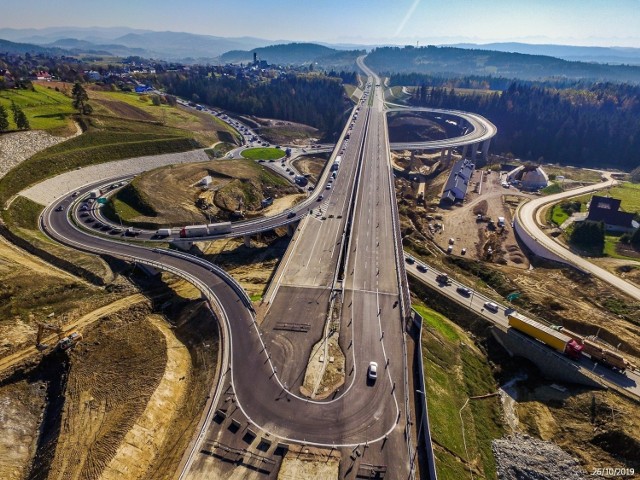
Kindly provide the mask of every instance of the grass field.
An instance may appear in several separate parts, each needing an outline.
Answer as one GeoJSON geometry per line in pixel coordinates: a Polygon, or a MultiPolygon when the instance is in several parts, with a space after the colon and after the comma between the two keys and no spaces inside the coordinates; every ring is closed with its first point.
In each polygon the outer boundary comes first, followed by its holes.
{"type": "Polygon", "coordinates": [[[542,194],[545,195],[552,195],[558,193],[560,193],[564,191],[562,187],[559,183],[555,182],[551,182],[550,185],[541,190],[542,194]]]}
{"type": "Polygon", "coordinates": [[[34,85],[34,90],[0,90],[0,105],[4,106],[9,116],[10,129],[16,129],[10,108],[12,101],[23,110],[29,121],[32,130],[44,130],[54,135],[64,136],[69,135],[75,131],[71,116],[74,112],[71,99],[60,92],[38,85],[34,85]]]}
{"type": "Polygon", "coordinates": [[[598,172],[590,170],[565,166],[545,165],[542,167],[546,173],[550,175],[563,176],[567,179],[579,182],[595,183],[600,181],[601,174],[598,172]]]}
{"type": "Polygon", "coordinates": [[[274,148],[253,148],[245,150],[241,153],[242,157],[252,160],[259,160],[261,159],[266,160],[275,159],[279,159],[285,156],[285,152],[283,150],[274,148]]]}
{"type": "Polygon", "coordinates": [[[551,221],[558,226],[562,225],[562,223],[568,219],[569,215],[563,210],[559,204],[553,206],[551,210],[551,221]]]}
{"type": "MultiPolygon", "coordinates": [[[[83,166],[134,157],[184,151],[221,142],[238,145],[238,133],[215,116],[179,107],[153,105],[151,96],[122,92],[103,91],[95,88],[86,87],[95,113],[85,119],[86,129],[82,135],[39,153],[12,170],[0,182],[0,202],[3,203],[20,190],[48,177],[83,166]]],[[[12,100],[23,108],[31,124],[32,129],[43,129],[55,134],[69,134],[76,131],[71,118],[75,111],[71,105],[71,99],[62,93],[71,91],[71,85],[58,82],[50,84],[35,84],[35,91],[12,90],[0,92],[0,103],[10,106],[12,100]]]]}
{"type": "Polygon", "coordinates": [[[618,186],[614,187],[607,192],[607,195],[622,201],[621,205],[621,209],[626,212],[640,212],[640,184],[635,184],[626,182],[618,186]]]}
{"type": "Polygon", "coordinates": [[[89,90],[88,93],[97,113],[120,116],[134,120],[151,121],[156,121],[170,127],[191,131],[197,140],[204,145],[210,145],[220,141],[239,144],[242,137],[240,133],[215,116],[197,111],[180,107],[174,107],[164,104],[157,106],[153,104],[151,95],[141,94],[130,92],[89,90]]]}
{"type": "Polygon", "coordinates": [[[445,479],[469,478],[469,467],[473,468],[475,474],[480,473],[480,478],[496,478],[496,468],[491,449],[491,441],[503,435],[500,403],[496,397],[470,401],[466,404],[468,397],[495,392],[497,388],[487,359],[474,345],[474,341],[448,319],[422,305],[413,306],[424,318],[424,328],[422,336],[422,349],[428,398],[428,411],[432,433],[438,476],[445,479]]]}
{"type": "Polygon", "coordinates": [[[343,84],[343,87],[347,96],[350,98],[352,97],[356,89],[356,86],[348,84],[343,84]]]}

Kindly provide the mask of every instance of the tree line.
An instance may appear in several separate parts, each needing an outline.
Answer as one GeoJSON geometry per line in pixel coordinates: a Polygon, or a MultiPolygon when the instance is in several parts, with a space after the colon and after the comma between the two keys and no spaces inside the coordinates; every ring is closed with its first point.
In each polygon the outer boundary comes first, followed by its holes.
{"type": "Polygon", "coordinates": [[[419,105],[464,110],[478,113],[485,116],[497,126],[498,134],[493,140],[493,150],[529,159],[543,159],[548,162],[595,167],[614,167],[629,171],[640,165],[640,87],[626,84],[596,83],[581,89],[557,89],[513,82],[504,91],[490,93],[458,93],[452,88],[421,85],[413,101],[419,105]]]}
{"type": "Polygon", "coordinates": [[[341,79],[319,74],[301,74],[291,73],[268,79],[261,77],[258,81],[245,76],[211,75],[203,75],[196,72],[188,75],[181,73],[168,73],[156,76],[156,81],[163,85],[168,93],[180,97],[191,99],[195,102],[214,106],[237,113],[278,119],[306,124],[317,128],[330,137],[335,135],[339,132],[348,103],[343,88],[341,79]]]}
{"type": "MultiPolygon", "coordinates": [[[[20,130],[30,130],[30,125],[28,119],[22,108],[13,102],[12,101],[10,109],[12,113],[12,117],[17,129],[20,130]]],[[[9,130],[9,114],[4,106],[0,105],[0,132],[3,132],[9,130]]]]}

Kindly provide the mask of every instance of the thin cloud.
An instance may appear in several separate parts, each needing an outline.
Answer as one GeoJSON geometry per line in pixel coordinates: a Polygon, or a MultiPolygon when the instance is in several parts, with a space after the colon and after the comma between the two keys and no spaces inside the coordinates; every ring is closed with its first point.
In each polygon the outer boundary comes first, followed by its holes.
{"type": "Polygon", "coordinates": [[[394,32],[394,37],[397,37],[403,30],[407,22],[409,21],[420,2],[422,0],[414,0],[414,1],[401,22],[398,27],[395,33],[394,32]]]}

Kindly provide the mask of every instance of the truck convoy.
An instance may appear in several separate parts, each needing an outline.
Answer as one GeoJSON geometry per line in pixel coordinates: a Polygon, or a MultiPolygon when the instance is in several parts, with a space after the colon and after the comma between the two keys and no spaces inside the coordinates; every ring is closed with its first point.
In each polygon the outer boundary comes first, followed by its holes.
{"type": "Polygon", "coordinates": [[[231,222],[223,222],[221,223],[203,225],[192,225],[183,227],[180,231],[180,238],[188,238],[208,236],[227,233],[231,233],[231,222]]]}
{"type": "Polygon", "coordinates": [[[547,326],[514,312],[508,315],[508,320],[511,327],[536,339],[556,350],[574,359],[580,358],[581,354],[586,354],[593,360],[618,371],[623,372],[628,369],[638,369],[635,365],[628,361],[624,356],[600,343],[592,337],[585,337],[560,326],[547,326]]]}

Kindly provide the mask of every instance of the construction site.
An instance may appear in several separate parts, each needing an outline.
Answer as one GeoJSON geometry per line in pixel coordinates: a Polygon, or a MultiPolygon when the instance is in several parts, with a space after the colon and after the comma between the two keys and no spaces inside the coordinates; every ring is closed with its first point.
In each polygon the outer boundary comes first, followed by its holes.
{"type": "MultiPolygon", "coordinates": [[[[90,283],[0,238],[0,451],[0,479],[154,479],[175,478],[220,374],[221,353],[219,321],[194,286],[174,276],[114,260],[90,256],[56,245],[58,256],[88,264],[101,281],[90,283]]],[[[511,224],[516,206],[533,195],[503,187],[501,173],[486,166],[474,172],[465,202],[447,207],[439,202],[449,166],[440,152],[400,153],[393,158],[404,248],[415,258],[496,299],[522,291],[512,305],[543,320],[605,343],[640,365],[640,307],[602,281],[533,256],[516,239],[511,224]]],[[[612,390],[599,390],[548,381],[532,364],[509,357],[488,333],[488,325],[411,278],[412,304],[439,312],[445,317],[425,327],[423,337],[435,381],[452,368],[459,383],[433,387],[445,400],[463,387],[486,404],[469,414],[477,434],[474,459],[464,458],[458,444],[437,433],[447,431],[447,425],[434,427],[436,457],[453,465],[450,478],[477,474],[481,478],[496,478],[511,456],[503,445],[495,444],[495,461],[488,458],[486,443],[512,434],[510,444],[533,454],[540,439],[563,449],[586,474],[604,466],[622,465],[640,470],[640,404],[612,390]]],[[[257,162],[227,160],[155,170],[137,178],[114,204],[116,213],[132,224],[166,225],[228,217],[242,210],[245,217],[273,214],[288,208],[303,197],[294,186],[264,173],[257,162]],[[209,175],[215,188],[204,194],[198,183],[209,175]],[[259,200],[270,194],[279,200],[265,209],[259,200]]],[[[291,241],[285,228],[252,236],[249,247],[239,238],[199,243],[196,253],[232,274],[250,297],[261,321],[260,301],[291,241]]],[[[269,446],[271,467],[266,473],[220,461],[219,478],[340,478],[341,451],[297,446],[276,453],[277,443],[269,446]]],[[[344,383],[344,357],[332,331],[327,340],[313,346],[301,394],[313,399],[324,399],[344,383]],[[325,351],[333,360],[327,370],[318,367],[325,351]]],[[[317,157],[297,160],[296,169],[316,179],[327,160],[317,157]]],[[[241,454],[213,444],[202,447],[214,457],[240,458],[241,454]]],[[[626,262],[628,279],[640,281],[640,269],[626,262]]],[[[262,124],[264,129],[279,127],[281,138],[293,135],[285,125],[262,124]]],[[[394,119],[393,128],[414,127],[417,122],[394,119]]],[[[424,125],[434,135],[443,134],[431,122],[424,125]]],[[[550,454],[545,466],[550,469],[555,458],[550,454]]]]}

